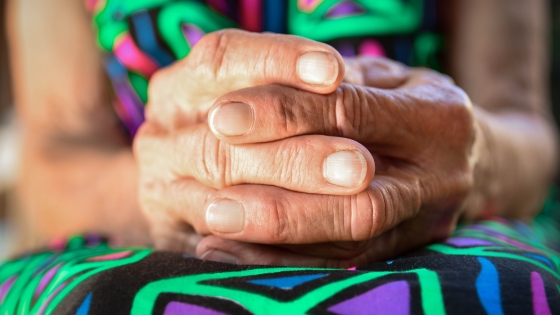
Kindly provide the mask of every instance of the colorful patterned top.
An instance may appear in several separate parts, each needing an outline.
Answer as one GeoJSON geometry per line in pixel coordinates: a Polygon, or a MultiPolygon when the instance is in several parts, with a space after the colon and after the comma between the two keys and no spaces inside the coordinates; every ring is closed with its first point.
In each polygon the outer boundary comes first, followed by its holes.
{"type": "Polygon", "coordinates": [[[86,0],[87,7],[93,13],[100,46],[111,55],[105,64],[119,100],[115,103],[116,111],[132,137],[144,119],[143,108],[147,100],[148,81],[155,71],[187,56],[191,49],[204,34],[226,28],[240,28],[258,32],[262,31],[293,34],[330,44],[344,56],[364,55],[375,56],[386,56],[409,65],[418,65],[441,69],[438,56],[443,42],[437,32],[438,23],[435,0],[344,0],[308,0],[290,1],[268,0],[240,0],[236,1],[214,0],[201,1],[189,0],[86,0]]]}

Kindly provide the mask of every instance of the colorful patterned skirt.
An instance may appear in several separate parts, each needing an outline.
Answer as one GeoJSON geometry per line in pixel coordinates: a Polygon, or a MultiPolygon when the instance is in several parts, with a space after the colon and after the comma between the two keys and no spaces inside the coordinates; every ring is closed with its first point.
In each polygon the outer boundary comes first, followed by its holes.
{"type": "Polygon", "coordinates": [[[203,314],[207,315],[230,314],[510,314],[560,314],[560,230],[557,225],[560,208],[560,203],[550,200],[542,213],[530,224],[496,218],[459,227],[449,239],[392,260],[348,269],[329,269],[233,265],[199,260],[191,256],[139,247],[115,248],[98,236],[75,237],[57,248],[22,256],[0,264],[0,314],[70,314],[74,315],[97,314],[203,314]]]}

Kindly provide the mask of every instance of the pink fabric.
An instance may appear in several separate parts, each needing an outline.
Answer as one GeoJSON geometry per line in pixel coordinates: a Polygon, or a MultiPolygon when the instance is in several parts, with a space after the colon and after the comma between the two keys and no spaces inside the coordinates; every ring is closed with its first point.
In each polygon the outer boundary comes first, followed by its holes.
{"type": "Polygon", "coordinates": [[[149,78],[159,67],[137,47],[131,37],[129,33],[124,33],[118,37],[115,41],[115,46],[114,51],[117,58],[128,68],[143,75],[144,77],[149,78]]]}

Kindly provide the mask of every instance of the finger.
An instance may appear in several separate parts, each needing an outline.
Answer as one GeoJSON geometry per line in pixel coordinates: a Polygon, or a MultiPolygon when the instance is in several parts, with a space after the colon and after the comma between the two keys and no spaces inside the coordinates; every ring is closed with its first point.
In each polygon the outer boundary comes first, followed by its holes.
{"type": "Polygon", "coordinates": [[[203,238],[197,247],[196,252],[197,257],[204,260],[214,261],[233,264],[254,265],[291,266],[305,267],[328,268],[349,268],[363,265],[382,260],[380,259],[373,259],[368,255],[367,250],[361,253],[356,253],[340,256],[336,254],[333,255],[333,247],[330,243],[305,245],[300,246],[301,251],[294,251],[284,246],[277,246],[248,243],[223,239],[216,236],[208,236],[203,238]],[[320,255],[315,255],[315,253],[320,253],[320,255]]]}
{"type": "MultiPolygon", "coordinates": [[[[209,197],[217,191],[191,178],[177,177],[170,165],[170,156],[173,151],[169,151],[169,137],[154,124],[146,123],[139,130],[134,143],[134,154],[139,170],[139,205],[151,224],[152,233],[155,240],[166,240],[189,231],[190,226],[194,226],[195,230],[200,234],[207,234],[209,230],[205,229],[204,207],[209,197]],[[158,142],[160,138],[164,140],[158,142]]],[[[170,247],[161,245],[167,249],[176,249],[170,247]]],[[[166,242],[166,244],[173,244],[173,242],[166,242]]]]}
{"type": "Polygon", "coordinates": [[[209,233],[205,221],[204,206],[210,196],[217,191],[192,179],[180,179],[170,182],[165,182],[160,180],[144,177],[140,183],[139,200],[141,208],[150,223],[150,232],[156,248],[160,249],[192,253],[202,236],[209,233]]]}
{"type": "Polygon", "coordinates": [[[344,76],[344,62],[336,50],[328,45],[299,37],[286,35],[252,33],[239,30],[222,30],[204,36],[193,48],[187,57],[167,68],[160,70],[151,78],[149,88],[149,103],[146,110],[146,116],[148,120],[158,121],[162,126],[172,129],[206,118],[207,111],[216,98],[228,92],[248,87],[269,84],[279,84],[321,94],[330,93],[336,89],[344,76]]]}
{"type": "Polygon", "coordinates": [[[135,143],[135,149],[139,152],[149,151],[141,148],[158,148],[156,155],[157,162],[144,161],[144,165],[161,165],[156,175],[160,177],[169,172],[169,178],[179,177],[193,178],[210,187],[221,188],[234,185],[247,184],[273,185],[296,191],[321,194],[342,194],[346,195],[358,193],[367,187],[373,178],[375,168],[373,159],[368,150],[356,141],[342,138],[315,135],[296,137],[268,143],[243,145],[235,146],[222,142],[213,136],[205,124],[197,124],[178,131],[169,136],[165,133],[161,134],[147,134],[141,129],[141,135],[135,143]]]}
{"type": "Polygon", "coordinates": [[[413,133],[412,126],[403,122],[410,119],[411,112],[416,111],[410,101],[398,101],[405,98],[402,92],[395,93],[383,90],[353,86],[343,83],[336,92],[326,95],[315,94],[279,85],[270,85],[243,89],[229,93],[219,98],[210,110],[208,123],[215,137],[232,144],[256,143],[274,141],[300,135],[319,134],[349,138],[362,142],[383,144],[392,143],[406,144],[405,140],[413,133]]]}
{"type": "Polygon", "coordinates": [[[392,259],[409,251],[438,241],[442,241],[448,238],[453,231],[457,223],[459,217],[458,212],[453,209],[448,209],[443,211],[427,211],[420,213],[412,218],[403,222],[374,238],[365,241],[355,242],[337,242],[314,244],[300,244],[278,245],[281,247],[293,252],[321,258],[347,260],[351,260],[355,266],[388,259],[392,259]]]}
{"type": "Polygon", "coordinates": [[[321,267],[340,268],[342,264],[339,260],[335,259],[327,261],[327,259],[314,257],[297,253],[275,246],[246,243],[235,241],[227,240],[214,236],[207,236],[199,244],[196,251],[198,258],[205,260],[232,264],[255,265],[290,266],[313,267],[321,267]]]}
{"type": "Polygon", "coordinates": [[[228,263],[311,267],[330,268],[346,268],[355,267],[395,258],[410,251],[432,243],[446,239],[452,233],[452,227],[456,225],[457,216],[450,213],[438,213],[436,218],[430,215],[411,219],[384,233],[375,238],[363,242],[345,243],[329,243],[294,245],[287,245],[271,246],[233,241],[214,236],[205,237],[199,244],[197,248],[197,258],[228,263]]]}
{"type": "Polygon", "coordinates": [[[398,158],[407,158],[406,153],[415,152],[426,144],[418,140],[419,136],[435,135],[453,127],[446,119],[434,119],[451,115],[455,119],[462,116],[468,119],[472,116],[467,105],[468,99],[462,91],[453,85],[444,77],[418,71],[413,74],[401,88],[390,90],[351,85],[343,83],[336,92],[326,95],[320,95],[276,85],[254,87],[231,92],[219,98],[211,109],[209,115],[209,125],[215,136],[222,140],[233,144],[267,142],[305,134],[320,134],[343,137],[366,143],[374,144],[380,147],[398,146],[405,149],[398,158]],[[429,76],[435,76],[439,81],[431,80],[429,76]]]}
{"type": "MultiPolygon", "coordinates": [[[[210,110],[208,123],[214,135],[218,138],[232,144],[268,142],[300,135],[320,134],[350,138],[357,136],[364,139],[373,140],[368,129],[361,126],[370,126],[374,129],[379,129],[373,120],[373,114],[363,109],[370,105],[364,103],[355,92],[359,89],[343,83],[336,92],[326,95],[315,94],[279,85],[270,85],[247,88],[229,93],[219,98],[210,110]]],[[[380,113],[384,109],[375,109],[380,113]]]]}
{"type": "Polygon", "coordinates": [[[393,89],[397,88],[405,82],[410,74],[409,68],[398,62],[382,57],[355,57],[353,58],[344,58],[345,66],[345,76],[343,81],[350,84],[359,85],[363,85],[371,87],[386,89],[393,89]]]}
{"type": "Polygon", "coordinates": [[[172,182],[164,184],[156,182],[151,182],[147,179],[141,180],[139,198],[142,209],[151,221],[175,230],[183,230],[185,223],[194,226],[197,233],[202,234],[208,234],[208,230],[205,228],[204,207],[209,198],[217,192],[217,190],[204,185],[193,179],[186,178],[184,179],[178,179],[172,182]]]}
{"type": "Polygon", "coordinates": [[[276,187],[245,185],[224,188],[211,197],[206,207],[206,223],[212,234],[231,240],[269,244],[305,244],[338,241],[363,241],[377,236],[418,213],[421,199],[419,181],[411,179],[401,180],[397,174],[395,177],[377,176],[370,186],[363,192],[350,196],[316,195],[295,192],[276,187]]]}
{"type": "Polygon", "coordinates": [[[206,35],[199,41],[185,61],[201,72],[209,73],[221,83],[232,83],[231,88],[237,89],[249,86],[275,83],[307,90],[317,93],[331,93],[341,81],[344,75],[344,63],[341,57],[335,49],[328,45],[300,37],[280,34],[268,33],[264,34],[232,29],[220,31],[206,35]]]}
{"type": "MultiPolygon", "coordinates": [[[[287,129],[284,135],[288,136],[295,135],[289,131],[295,129],[301,131],[297,134],[321,132],[321,127],[328,126],[328,122],[336,120],[338,114],[336,110],[341,99],[334,97],[314,97],[315,95],[292,89],[272,86],[245,90],[221,97],[209,112],[209,123],[215,135],[231,143],[271,141],[284,136],[278,133],[278,129],[287,129]],[[310,119],[305,117],[312,113],[323,114],[323,119],[310,119]],[[303,123],[319,124],[314,128],[310,126],[299,126],[303,123]],[[271,123],[281,121],[277,124],[271,123]],[[243,137],[234,137],[240,135],[243,137]]],[[[406,81],[411,72],[403,64],[384,58],[359,57],[344,59],[346,69],[344,81],[351,84],[363,85],[380,88],[396,88],[406,81]]],[[[345,132],[337,125],[333,125],[331,136],[338,131],[345,132]]],[[[342,118],[350,116],[344,114],[342,118]]]]}

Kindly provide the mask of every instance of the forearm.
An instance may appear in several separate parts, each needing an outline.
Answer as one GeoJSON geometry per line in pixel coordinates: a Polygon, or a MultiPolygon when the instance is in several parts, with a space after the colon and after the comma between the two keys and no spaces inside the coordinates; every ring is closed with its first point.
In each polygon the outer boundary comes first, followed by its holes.
{"type": "Polygon", "coordinates": [[[464,89],[475,105],[475,117],[478,138],[473,149],[479,153],[475,164],[474,191],[468,200],[465,217],[470,218],[493,215],[530,219],[542,206],[542,202],[548,193],[551,182],[556,173],[557,154],[556,129],[550,119],[548,96],[548,59],[549,23],[548,0],[525,1],[521,0],[457,0],[451,2],[454,6],[454,17],[450,26],[450,72],[459,86],[464,89]]]}
{"type": "Polygon", "coordinates": [[[137,171],[130,148],[104,148],[48,143],[27,138],[24,146],[22,162],[22,172],[19,184],[19,192],[27,233],[36,233],[34,238],[43,241],[56,236],[66,236],[76,233],[93,232],[120,237],[128,243],[146,243],[148,239],[147,226],[137,202],[137,171]]]}
{"type": "Polygon", "coordinates": [[[531,219],[541,208],[556,173],[557,155],[556,130],[552,122],[540,115],[520,112],[496,113],[491,113],[483,109],[475,107],[475,113],[477,136],[473,149],[478,157],[474,166],[474,190],[468,201],[466,212],[466,218],[477,218],[491,216],[511,217],[527,220],[531,219]]]}

